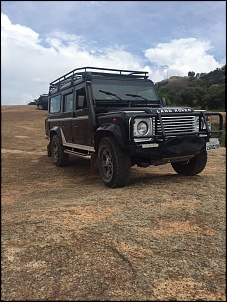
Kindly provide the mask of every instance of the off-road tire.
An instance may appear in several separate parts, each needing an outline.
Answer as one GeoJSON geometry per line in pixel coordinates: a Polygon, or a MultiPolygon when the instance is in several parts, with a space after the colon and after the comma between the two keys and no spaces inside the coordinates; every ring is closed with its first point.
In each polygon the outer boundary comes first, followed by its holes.
{"type": "Polygon", "coordinates": [[[172,166],[175,171],[179,174],[187,176],[193,176],[202,172],[204,169],[206,165],[207,161],[207,152],[205,152],[198,155],[197,155],[188,161],[180,162],[175,162],[171,163],[172,166]]]}
{"type": "Polygon", "coordinates": [[[129,156],[126,151],[121,148],[114,138],[110,137],[106,137],[101,140],[99,145],[98,154],[98,161],[99,171],[102,178],[103,183],[108,187],[112,188],[123,187],[126,185],[130,175],[131,169],[131,161],[129,156]]]}
{"type": "Polygon", "coordinates": [[[64,148],[62,144],[60,142],[58,135],[55,134],[52,139],[51,146],[51,154],[54,164],[59,167],[67,165],[69,157],[69,154],[64,153],[64,148]]]}

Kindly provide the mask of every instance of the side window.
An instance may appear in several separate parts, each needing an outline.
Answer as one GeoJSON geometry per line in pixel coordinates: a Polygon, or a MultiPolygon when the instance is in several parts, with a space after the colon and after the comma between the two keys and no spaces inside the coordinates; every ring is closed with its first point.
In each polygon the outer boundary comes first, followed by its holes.
{"type": "Polygon", "coordinates": [[[51,97],[50,100],[50,113],[59,113],[61,109],[61,95],[56,95],[58,96],[51,97]]]}
{"type": "Polygon", "coordinates": [[[89,107],[87,105],[87,100],[86,96],[85,87],[82,88],[77,90],[76,93],[76,110],[84,108],[85,108],[89,107]]]}
{"type": "Polygon", "coordinates": [[[69,93],[71,94],[64,95],[63,100],[63,112],[71,112],[73,108],[73,93],[69,93]]]}

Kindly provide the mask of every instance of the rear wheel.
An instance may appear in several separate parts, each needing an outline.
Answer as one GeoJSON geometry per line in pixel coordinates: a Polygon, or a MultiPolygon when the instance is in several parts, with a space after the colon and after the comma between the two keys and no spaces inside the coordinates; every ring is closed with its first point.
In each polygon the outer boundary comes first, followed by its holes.
{"type": "Polygon", "coordinates": [[[114,138],[110,137],[106,137],[101,140],[99,147],[98,154],[98,159],[99,171],[102,178],[104,184],[108,187],[114,188],[126,186],[131,170],[131,161],[129,156],[119,145],[114,138]]]}
{"type": "Polygon", "coordinates": [[[38,109],[41,110],[43,110],[43,105],[38,105],[38,109]]]}
{"type": "Polygon", "coordinates": [[[69,156],[69,154],[64,153],[64,148],[62,144],[61,144],[58,136],[56,135],[54,135],[52,139],[51,146],[51,153],[54,164],[59,167],[61,166],[65,166],[68,162],[69,156]]]}
{"type": "Polygon", "coordinates": [[[187,161],[181,162],[175,162],[171,163],[172,166],[175,171],[179,174],[187,176],[193,176],[202,172],[204,169],[206,165],[207,161],[207,152],[205,152],[198,155],[187,161]]]}

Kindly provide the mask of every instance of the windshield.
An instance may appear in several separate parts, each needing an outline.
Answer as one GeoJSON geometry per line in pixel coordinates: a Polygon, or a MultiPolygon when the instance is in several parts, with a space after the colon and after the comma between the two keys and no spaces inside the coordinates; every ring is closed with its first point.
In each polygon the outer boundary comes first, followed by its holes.
{"type": "Polygon", "coordinates": [[[159,100],[151,81],[130,80],[120,79],[122,80],[106,79],[93,79],[92,83],[93,95],[95,101],[104,101],[102,102],[110,101],[125,102],[129,101],[138,102],[146,103],[154,101],[156,102],[159,100]]]}

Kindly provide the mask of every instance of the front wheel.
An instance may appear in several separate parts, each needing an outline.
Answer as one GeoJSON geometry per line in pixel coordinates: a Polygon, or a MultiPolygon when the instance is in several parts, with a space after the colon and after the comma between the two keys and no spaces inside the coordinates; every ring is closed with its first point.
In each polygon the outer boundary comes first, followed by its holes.
{"type": "Polygon", "coordinates": [[[202,172],[204,169],[206,165],[207,161],[207,152],[205,152],[198,155],[187,161],[181,162],[175,162],[171,163],[172,166],[175,171],[179,174],[187,176],[193,176],[202,172]]]}
{"type": "Polygon", "coordinates": [[[55,134],[52,139],[51,146],[51,153],[54,164],[59,167],[61,166],[65,166],[68,162],[69,156],[69,154],[64,153],[64,148],[62,144],[60,142],[58,135],[55,134]]]}
{"type": "Polygon", "coordinates": [[[120,146],[115,140],[114,138],[110,137],[106,137],[101,140],[99,147],[98,154],[98,162],[100,174],[102,178],[104,184],[108,187],[115,188],[120,187],[124,187],[127,183],[131,170],[131,161],[129,155],[120,146]]]}

